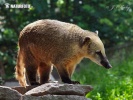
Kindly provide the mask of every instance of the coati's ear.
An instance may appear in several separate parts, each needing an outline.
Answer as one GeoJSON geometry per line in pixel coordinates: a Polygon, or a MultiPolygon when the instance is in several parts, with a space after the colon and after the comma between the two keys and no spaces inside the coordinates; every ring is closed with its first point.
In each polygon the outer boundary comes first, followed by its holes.
{"type": "Polygon", "coordinates": [[[88,36],[84,38],[82,42],[82,46],[86,44],[89,44],[91,39],[89,36],[88,36]]]}
{"type": "Polygon", "coordinates": [[[95,32],[98,36],[98,30],[97,30],[95,32]]]}

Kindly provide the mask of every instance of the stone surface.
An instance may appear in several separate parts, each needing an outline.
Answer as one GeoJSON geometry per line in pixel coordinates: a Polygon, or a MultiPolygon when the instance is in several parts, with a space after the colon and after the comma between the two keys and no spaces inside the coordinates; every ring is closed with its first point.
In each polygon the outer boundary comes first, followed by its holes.
{"type": "Polygon", "coordinates": [[[85,94],[92,90],[92,87],[89,85],[79,85],[67,84],[51,83],[47,83],[45,84],[44,84],[40,86],[27,86],[26,88],[24,87],[14,87],[12,88],[4,86],[0,86],[0,100],[90,100],[92,99],[85,98],[85,94]],[[26,92],[28,93],[25,93],[26,92]]]}
{"type": "Polygon", "coordinates": [[[22,96],[18,91],[14,90],[9,87],[4,86],[0,86],[0,100],[20,100],[20,99],[22,96]]]}
{"type": "Polygon", "coordinates": [[[35,88],[30,90],[31,91],[26,92],[25,95],[40,96],[46,95],[49,94],[53,95],[51,94],[56,95],[74,95],[85,96],[88,92],[92,90],[92,87],[89,85],[79,85],[73,84],[75,85],[71,84],[66,84],[52,83],[48,83],[44,84],[35,88]]]}
{"type": "Polygon", "coordinates": [[[69,95],[49,95],[34,97],[36,96],[25,95],[27,96],[23,96],[23,100],[92,100],[87,98],[86,98],[83,96],[69,95]]]}
{"type": "Polygon", "coordinates": [[[17,90],[19,93],[24,94],[28,91],[38,86],[26,86],[26,88],[24,87],[18,86],[16,87],[12,87],[12,89],[17,90]]]}

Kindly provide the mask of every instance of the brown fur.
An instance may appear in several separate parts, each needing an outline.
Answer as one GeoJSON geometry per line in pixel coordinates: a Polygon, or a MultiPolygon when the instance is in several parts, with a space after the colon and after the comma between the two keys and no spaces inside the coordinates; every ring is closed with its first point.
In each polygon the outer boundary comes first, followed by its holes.
{"type": "MultiPolygon", "coordinates": [[[[86,37],[91,37],[91,40],[95,41],[95,39],[99,39],[98,42],[100,41],[99,37],[94,33],[84,30],[77,26],[73,24],[58,21],[54,20],[40,20],[27,25],[21,32],[19,38],[19,49],[17,62],[16,69],[16,77],[19,81],[22,86],[26,86],[27,85],[25,77],[26,73],[31,85],[39,84],[38,83],[36,80],[36,75],[40,76],[40,81],[39,83],[41,84],[48,82],[50,73],[52,68],[51,66],[54,65],[57,69],[63,82],[68,83],[78,83],[75,81],[71,81],[70,78],[74,71],[77,63],[78,63],[85,57],[92,57],[88,52],[94,49],[96,49],[95,47],[91,47],[91,49],[88,49],[88,45],[91,46],[89,40],[85,40],[86,37]]],[[[98,47],[100,48],[104,49],[104,47],[98,47]]],[[[103,50],[101,51],[104,52],[103,50]]]]}

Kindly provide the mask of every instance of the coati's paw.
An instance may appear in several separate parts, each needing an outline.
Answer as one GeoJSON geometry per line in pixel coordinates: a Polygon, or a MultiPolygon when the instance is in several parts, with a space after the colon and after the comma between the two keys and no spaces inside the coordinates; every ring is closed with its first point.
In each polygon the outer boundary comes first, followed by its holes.
{"type": "Polygon", "coordinates": [[[31,85],[40,85],[40,83],[36,82],[31,82],[31,85]]]}
{"type": "Polygon", "coordinates": [[[80,84],[80,82],[76,81],[71,81],[71,84],[80,84]]]}

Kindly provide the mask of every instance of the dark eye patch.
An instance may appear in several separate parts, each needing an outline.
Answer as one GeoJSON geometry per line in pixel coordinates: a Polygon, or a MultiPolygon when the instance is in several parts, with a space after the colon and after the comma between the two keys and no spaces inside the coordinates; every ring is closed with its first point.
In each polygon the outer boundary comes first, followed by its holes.
{"type": "Polygon", "coordinates": [[[104,59],[104,57],[101,52],[100,50],[95,52],[101,59],[104,59]]]}

